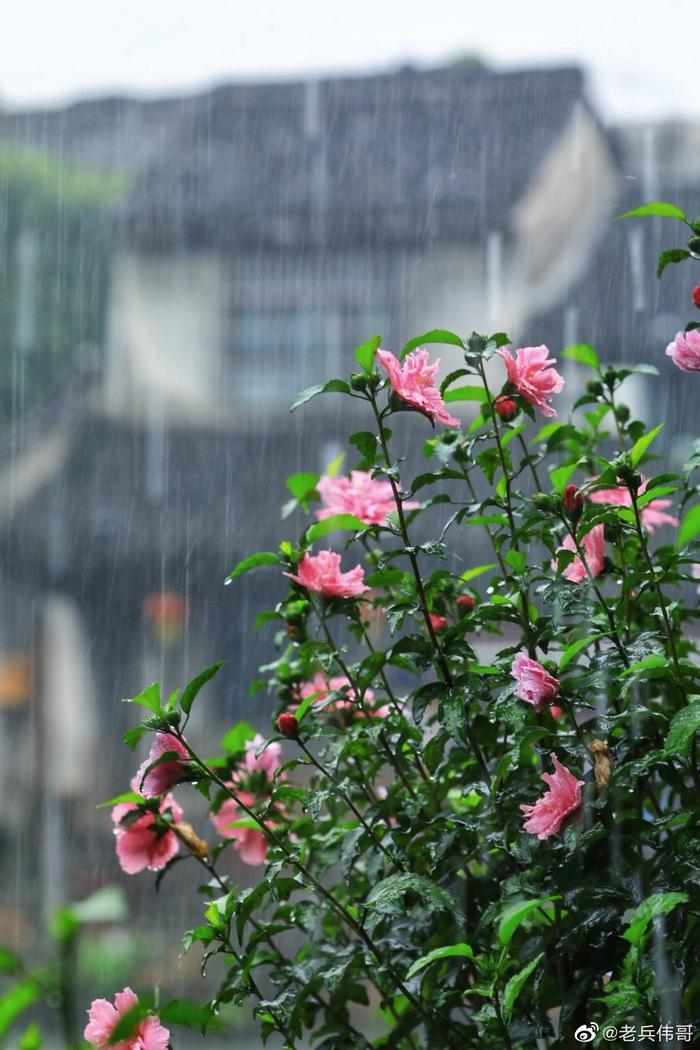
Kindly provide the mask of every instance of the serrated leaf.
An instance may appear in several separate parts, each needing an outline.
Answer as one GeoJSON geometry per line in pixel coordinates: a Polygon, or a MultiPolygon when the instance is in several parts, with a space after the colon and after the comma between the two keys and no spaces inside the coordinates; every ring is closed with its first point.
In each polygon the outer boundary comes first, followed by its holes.
{"type": "Polygon", "coordinates": [[[600,370],[600,363],[598,355],[594,348],[590,345],[585,343],[581,343],[568,346],[562,351],[562,356],[588,366],[595,370],[600,370]]]}
{"type": "Polygon", "coordinates": [[[439,329],[435,329],[427,332],[408,341],[402,349],[400,357],[402,361],[410,352],[426,343],[438,343],[454,345],[464,349],[464,342],[458,335],[448,330],[439,329]]]}
{"type": "Polygon", "coordinates": [[[684,249],[675,248],[663,251],[659,257],[657,268],[657,277],[661,277],[663,272],[668,265],[678,263],[686,259],[690,258],[690,252],[684,249]]]}
{"type": "Polygon", "coordinates": [[[263,565],[280,564],[280,559],[278,555],[273,552],[259,552],[249,556],[238,563],[227,578],[227,583],[241,575],[259,566],[263,565]]]}
{"type": "Polygon", "coordinates": [[[688,706],[677,712],[671,721],[668,734],[666,740],[665,753],[670,756],[675,755],[686,755],[693,737],[700,727],[700,697],[691,697],[688,706]]]}
{"type": "Polygon", "coordinates": [[[688,895],[684,893],[674,892],[653,894],[640,903],[633,916],[629,927],[621,936],[635,946],[639,946],[652,919],[660,915],[669,913],[679,905],[688,901],[688,895]]]}
{"type": "Polygon", "coordinates": [[[194,701],[202,687],[215,676],[224,664],[225,661],[220,661],[211,665],[194,677],[185,687],[180,698],[180,707],[188,715],[194,701]]]}
{"type": "Polygon", "coordinates": [[[324,393],[338,392],[347,394],[351,394],[351,388],[344,380],[334,379],[322,384],[316,385],[306,389],[299,393],[290,407],[290,413],[295,411],[299,407],[318,395],[324,393]]]}
{"type": "Polygon", "coordinates": [[[456,914],[460,913],[459,907],[450,895],[441,887],[427,877],[411,873],[399,873],[382,880],[370,893],[366,901],[366,906],[371,910],[384,913],[392,913],[398,904],[403,902],[404,893],[411,891],[419,895],[430,910],[446,910],[456,914]]]}
{"type": "Polygon", "coordinates": [[[616,221],[632,217],[641,217],[652,216],[671,217],[687,223],[687,217],[681,208],[668,202],[662,201],[653,201],[626,212],[616,217],[616,221]]]}
{"type": "Polygon", "coordinates": [[[510,978],[505,987],[503,995],[503,1008],[507,1019],[509,1019],[516,1001],[522,989],[531,975],[544,957],[545,953],[541,952],[517,974],[510,978]]]}
{"type": "Polygon", "coordinates": [[[508,907],[501,916],[498,932],[499,939],[502,945],[507,946],[520,925],[539,907],[551,901],[561,899],[557,894],[541,898],[518,902],[508,907]]]}
{"type": "Polygon", "coordinates": [[[692,540],[700,531],[700,504],[697,504],[690,508],[683,518],[680,524],[676,541],[676,545],[679,549],[684,546],[692,540]]]}
{"type": "Polygon", "coordinates": [[[629,453],[630,463],[635,467],[638,465],[649,447],[663,428],[665,423],[661,423],[652,430],[640,437],[635,443],[629,453]]]}
{"type": "Polygon", "coordinates": [[[306,533],[306,541],[311,544],[329,533],[336,531],[361,531],[367,528],[366,524],[350,514],[337,514],[322,520],[310,526],[306,533]]]}
{"type": "Polygon", "coordinates": [[[372,338],[357,348],[354,353],[355,359],[366,374],[370,375],[373,369],[374,358],[377,350],[381,343],[381,336],[377,335],[372,338]]]}
{"type": "Polygon", "coordinates": [[[443,399],[445,403],[467,401],[485,403],[488,399],[485,391],[482,387],[476,386],[465,386],[463,387],[453,388],[445,391],[443,395],[443,399]]]}
{"type": "Polygon", "coordinates": [[[161,706],[160,691],[160,684],[156,682],[149,684],[140,694],[132,698],[125,698],[125,702],[129,703],[133,703],[146,708],[155,714],[160,714],[162,710],[161,706]]]}
{"type": "Polygon", "coordinates": [[[411,966],[406,975],[407,980],[409,979],[433,962],[447,958],[457,957],[474,958],[474,951],[466,941],[448,946],[434,949],[414,962],[411,966]]]}

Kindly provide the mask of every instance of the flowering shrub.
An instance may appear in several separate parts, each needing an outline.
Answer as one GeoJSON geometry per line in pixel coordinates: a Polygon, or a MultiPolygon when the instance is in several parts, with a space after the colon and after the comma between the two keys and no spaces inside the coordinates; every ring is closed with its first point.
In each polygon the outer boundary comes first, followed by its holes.
{"type": "MultiPolygon", "coordinates": [[[[264,1040],[276,1031],[290,1048],[310,1033],[319,1048],[570,1047],[578,1025],[681,1022],[698,1016],[700,933],[697,730],[700,724],[694,571],[700,522],[695,476],[700,450],[679,474],[654,467],[659,424],[648,430],[623,403],[625,379],[639,368],[604,365],[591,345],[569,346],[562,355],[586,370],[587,382],[567,419],[558,399],[564,384],[555,358],[545,346],[509,350],[506,335],[460,337],[439,329],[410,342],[398,358],[371,340],[356,350],[357,372],[303,392],[294,407],[331,392],[363,403],[368,428],[349,437],[355,461],[348,475],[295,475],[289,487],[309,522],[300,538],[241,561],[229,578],[265,566],[279,577],[280,601],[258,621],[280,623],[277,656],[264,673],[278,705],[266,739],[242,722],[223,737],[220,755],[205,760],[187,730],[192,706],[217,664],[164,702],[156,684],[132,700],[147,710],[145,722],[126,733],[130,747],[154,732],[151,750],[127,794],[112,801],[118,857],[124,871],[165,870],[185,856],[202,866],[204,916],[185,937],[186,951],[199,947],[221,985],[205,1009],[169,1006],[172,1021],[206,1023],[224,1003],[252,1001],[264,1040]],[[410,479],[391,433],[395,415],[414,412],[412,440],[422,444],[427,468],[410,479]],[[184,820],[187,790],[206,797],[217,842],[207,845],[184,820]],[[424,342],[457,347],[462,362],[440,385],[424,342]],[[245,865],[265,866],[253,888],[239,889],[231,879],[231,849],[245,865]],[[471,561],[477,534],[491,547],[488,564],[471,561]],[[478,409],[468,425],[450,412],[465,401],[478,409]],[[342,553],[328,548],[328,536],[345,536],[342,553]]],[[[164,1047],[161,1023],[126,989],[111,1003],[93,1003],[85,1036],[96,1046],[106,1045],[124,1005],[130,1005],[131,1029],[117,1031],[122,1046],[164,1047]]],[[[678,367],[691,368],[694,328],[675,339],[678,367]]]]}

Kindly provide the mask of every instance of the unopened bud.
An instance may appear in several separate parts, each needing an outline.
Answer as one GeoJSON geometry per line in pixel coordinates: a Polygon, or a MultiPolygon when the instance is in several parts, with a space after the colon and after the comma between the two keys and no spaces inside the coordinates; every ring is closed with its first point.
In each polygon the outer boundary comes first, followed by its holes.
{"type": "Polygon", "coordinates": [[[533,493],[532,500],[533,504],[541,511],[547,513],[553,513],[556,509],[557,497],[551,494],[540,492],[533,493]]]}
{"type": "Polygon", "coordinates": [[[365,391],[367,388],[367,376],[361,372],[352,372],[350,379],[350,384],[353,390],[361,392],[365,391]]]}
{"type": "Polygon", "coordinates": [[[700,236],[696,235],[690,237],[688,241],[688,249],[695,255],[700,255],[700,236]]]}
{"type": "Polygon", "coordinates": [[[299,723],[295,715],[290,712],[282,712],[277,719],[277,728],[281,735],[290,738],[294,738],[298,735],[299,723]]]}
{"type": "Polygon", "coordinates": [[[504,422],[510,422],[517,415],[519,410],[516,402],[505,395],[498,396],[494,403],[495,411],[504,422]]]}
{"type": "Polygon", "coordinates": [[[691,296],[693,304],[696,308],[700,309],[700,285],[696,285],[692,290],[691,296]]]}
{"type": "Polygon", "coordinates": [[[584,500],[583,495],[575,484],[568,484],[565,488],[563,493],[562,500],[563,505],[568,514],[573,515],[578,515],[583,508],[584,500]]]}
{"type": "Polygon", "coordinates": [[[473,611],[476,605],[476,599],[470,594],[462,594],[457,597],[456,602],[457,606],[463,609],[465,613],[473,611]]]}
{"type": "Polygon", "coordinates": [[[587,392],[592,395],[597,397],[603,394],[603,387],[602,383],[598,380],[592,380],[594,381],[589,381],[586,385],[587,392]]]}

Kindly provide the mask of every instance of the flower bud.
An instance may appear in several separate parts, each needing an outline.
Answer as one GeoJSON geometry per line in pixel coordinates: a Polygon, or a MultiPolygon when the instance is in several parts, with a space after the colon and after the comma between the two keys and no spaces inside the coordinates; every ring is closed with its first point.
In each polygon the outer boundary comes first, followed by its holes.
{"type": "Polygon", "coordinates": [[[532,500],[533,504],[541,511],[545,513],[554,513],[557,509],[557,498],[555,494],[539,492],[533,493],[532,500]]]}
{"type": "Polygon", "coordinates": [[[352,372],[350,379],[350,384],[352,389],[359,392],[364,392],[367,388],[367,376],[361,372],[352,372]]]}
{"type": "Polygon", "coordinates": [[[304,641],[306,637],[306,633],[303,624],[300,624],[288,621],[285,626],[286,634],[291,641],[300,643],[304,641]]]}
{"type": "Polygon", "coordinates": [[[693,287],[691,295],[692,299],[693,305],[699,309],[700,309],[700,284],[693,287]]]}
{"type": "Polygon", "coordinates": [[[464,610],[463,615],[472,611],[476,606],[476,599],[470,594],[462,594],[457,597],[456,602],[457,606],[464,610]]]}
{"type": "Polygon", "coordinates": [[[586,389],[588,393],[592,395],[597,397],[603,394],[603,387],[602,383],[598,380],[589,381],[586,385],[586,389]]]}
{"type": "Polygon", "coordinates": [[[298,735],[299,723],[295,715],[290,712],[282,712],[278,717],[276,725],[281,735],[290,738],[294,738],[298,735]]]}
{"type": "Polygon", "coordinates": [[[445,629],[448,625],[446,617],[436,613],[431,612],[429,615],[431,625],[434,631],[440,631],[445,629]]]}
{"type": "Polygon", "coordinates": [[[623,404],[617,405],[615,411],[617,420],[622,424],[628,423],[630,416],[630,411],[628,407],[623,404]]]}
{"type": "Polygon", "coordinates": [[[518,405],[510,398],[504,395],[501,395],[495,399],[494,406],[496,412],[504,422],[510,422],[519,413],[518,405]]]}
{"type": "Polygon", "coordinates": [[[695,235],[690,237],[688,241],[688,249],[695,255],[700,256],[700,235],[695,235]]]}
{"type": "Polygon", "coordinates": [[[583,495],[575,484],[569,484],[565,487],[562,499],[563,506],[569,515],[578,515],[583,508],[584,500],[583,495]]]}

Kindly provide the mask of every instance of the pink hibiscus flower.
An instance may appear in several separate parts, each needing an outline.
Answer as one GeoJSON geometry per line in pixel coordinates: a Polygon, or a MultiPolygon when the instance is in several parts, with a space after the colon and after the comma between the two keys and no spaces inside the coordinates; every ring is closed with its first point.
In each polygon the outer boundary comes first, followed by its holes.
{"type": "MultiPolygon", "coordinates": [[[[115,826],[116,850],[121,868],[125,873],[135,874],[146,868],[153,871],[162,870],[179,851],[179,844],[176,834],[171,830],[164,831],[156,825],[156,815],[149,811],[128,824],[121,824],[125,817],[139,808],[135,802],[118,803],[112,810],[111,818],[115,826]]],[[[163,814],[170,810],[175,825],[181,823],[184,815],[182,810],[171,795],[164,795],[160,802],[158,811],[163,814]]],[[[138,774],[131,780],[131,789],[139,793],[139,778],[138,774]]]]}
{"type": "MultiPolygon", "coordinates": [[[[605,555],[604,527],[602,523],[595,526],[581,538],[580,544],[583,548],[586,562],[593,577],[597,577],[603,571],[605,555]]],[[[582,582],[588,578],[583,562],[578,556],[565,568],[563,574],[566,579],[572,582],[582,582]]],[[[559,550],[576,551],[576,545],[568,534],[559,550]]],[[[552,561],[552,567],[556,570],[556,561],[552,561]]]]}
{"type": "Polygon", "coordinates": [[[364,569],[359,565],[344,574],[340,569],[340,555],[327,549],[314,556],[306,553],[297,567],[297,574],[286,572],[284,574],[302,586],[313,592],[329,597],[353,598],[361,595],[371,588],[364,585],[364,569]]]}
{"type": "MultiPolygon", "coordinates": [[[[210,819],[221,836],[230,839],[245,865],[257,866],[265,863],[268,849],[268,842],[264,833],[260,828],[248,827],[231,827],[232,824],[241,819],[249,819],[247,813],[232,799],[226,798],[216,813],[210,813],[210,819]]],[[[254,795],[236,789],[239,799],[247,806],[252,808],[256,800],[254,795]]],[[[265,820],[265,826],[272,827],[272,822],[265,820]]]]}
{"type": "Polygon", "coordinates": [[[515,351],[515,358],[510,350],[503,348],[496,351],[504,360],[507,370],[508,380],[515,386],[518,393],[537,408],[547,417],[555,417],[557,413],[549,403],[553,394],[561,392],[565,384],[563,377],[552,367],[557,360],[549,357],[549,349],[544,345],[540,346],[520,348],[515,351]]]}
{"type": "Polygon", "coordinates": [[[387,373],[393,390],[401,400],[425,413],[435,422],[439,422],[447,426],[460,427],[462,422],[457,418],[449,415],[443,399],[435,382],[435,376],[440,364],[439,359],[430,365],[428,352],[421,347],[408,354],[401,363],[391,352],[381,349],[377,351],[376,357],[387,373]]]}
{"type": "Polygon", "coordinates": [[[673,342],[669,343],[665,352],[679,369],[688,372],[700,371],[700,330],[695,329],[687,332],[678,332],[673,342]]]}
{"type": "Polygon", "coordinates": [[[177,737],[169,733],[157,733],[147,758],[140,767],[137,773],[139,788],[143,795],[149,797],[160,795],[165,793],[172,787],[188,779],[189,772],[188,767],[189,755],[186,748],[177,737]],[[175,753],[180,759],[174,759],[163,763],[146,772],[150,766],[168,753],[175,753]]]}
{"type": "Polygon", "coordinates": [[[258,755],[256,753],[258,748],[264,743],[264,739],[259,733],[245,743],[245,754],[242,767],[236,774],[236,779],[258,773],[262,773],[268,781],[272,782],[275,772],[281,767],[281,745],[277,742],[270,743],[267,748],[258,755]]]}
{"type": "MultiPolygon", "coordinates": [[[[671,505],[671,500],[665,499],[654,499],[641,509],[640,516],[643,524],[651,534],[655,528],[668,524],[677,527],[679,522],[676,517],[665,512],[671,505]]],[[[588,497],[591,502],[598,504],[607,504],[632,508],[632,499],[629,491],[624,485],[590,492],[588,497]]],[[[639,495],[643,494],[647,486],[646,478],[639,489],[639,495]]]]}
{"type": "MultiPolygon", "coordinates": [[[[356,694],[347,677],[341,675],[332,677],[327,681],[321,672],[317,672],[313,679],[301,685],[298,690],[299,696],[302,699],[317,693],[314,703],[321,703],[327,698],[330,692],[344,692],[349,699],[339,699],[323,710],[345,712],[350,713],[354,719],[361,719],[365,717],[364,713],[357,702],[356,694]]],[[[390,707],[383,705],[379,707],[371,709],[371,715],[378,717],[386,717],[390,707]]],[[[375,694],[373,690],[367,688],[364,693],[365,706],[370,707],[375,701],[375,694]]]]}
{"type": "MultiPolygon", "coordinates": [[[[396,509],[390,482],[372,478],[369,472],[353,470],[350,476],[322,477],[316,487],[325,506],[315,512],[317,518],[321,520],[340,514],[351,514],[367,525],[382,525],[386,524],[388,514],[396,509]]],[[[421,503],[414,501],[405,501],[402,506],[406,510],[411,510],[419,507],[421,503]]]]}
{"type": "Polygon", "coordinates": [[[540,663],[521,652],[516,655],[511,668],[511,674],[516,682],[516,694],[518,698],[533,705],[536,711],[541,711],[548,701],[555,699],[559,695],[560,683],[540,663]]]}
{"type": "Polygon", "coordinates": [[[168,1050],[170,1034],[156,1016],[147,1016],[137,1023],[133,1032],[127,1039],[114,1043],[110,1042],[113,1031],[123,1016],[138,1004],[138,998],[130,987],[125,987],[122,992],[116,993],[113,1004],[104,999],[95,999],[88,1010],[88,1023],[84,1031],[84,1038],[92,1046],[104,1050],[108,1047],[112,1050],[168,1050]]]}
{"type": "Polygon", "coordinates": [[[533,805],[521,805],[521,809],[527,818],[523,826],[525,830],[541,839],[545,839],[559,832],[566,817],[581,805],[581,788],[585,782],[577,780],[558,760],[553,752],[550,757],[554,767],[554,774],[542,773],[541,778],[548,786],[548,791],[533,805]]]}

